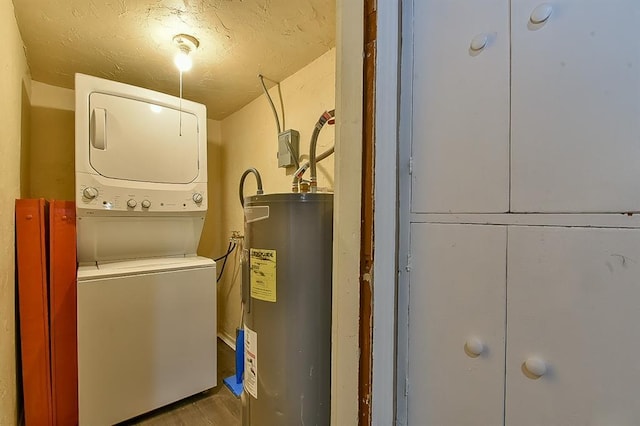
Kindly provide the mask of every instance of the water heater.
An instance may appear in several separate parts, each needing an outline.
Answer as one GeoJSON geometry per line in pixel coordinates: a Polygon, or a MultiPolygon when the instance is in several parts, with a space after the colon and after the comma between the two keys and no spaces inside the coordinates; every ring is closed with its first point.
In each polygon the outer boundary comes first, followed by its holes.
{"type": "Polygon", "coordinates": [[[328,425],[330,421],[331,322],[333,195],[325,193],[291,193],[258,195],[245,198],[245,239],[243,281],[243,300],[245,308],[245,358],[244,391],[242,396],[243,426],[300,425],[328,425]]]}

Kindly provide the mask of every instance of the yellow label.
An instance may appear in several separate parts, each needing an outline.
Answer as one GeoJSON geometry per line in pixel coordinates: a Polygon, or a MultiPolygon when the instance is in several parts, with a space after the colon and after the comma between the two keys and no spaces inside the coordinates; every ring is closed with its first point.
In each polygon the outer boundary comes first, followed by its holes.
{"type": "Polygon", "coordinates": [[[250,273],[251,297],[255,299],[271,302],[276,302],[276,251],[267,249],[252,249],[250,251],[250,273]]]}

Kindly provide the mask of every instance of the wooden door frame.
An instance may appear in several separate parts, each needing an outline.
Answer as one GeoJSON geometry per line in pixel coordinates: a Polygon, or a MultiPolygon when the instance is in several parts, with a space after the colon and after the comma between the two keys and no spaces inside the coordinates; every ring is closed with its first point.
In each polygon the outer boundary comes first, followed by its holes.
{"type": "Polygon", "coordinates": [[[371,424],[391,424],[395,423],[396,391],[396,309],[398,229],[397,178],[399,100],[400,0],[337,0],[336,75],[336,129],[333,294],[332,333],[332,425],[371,424]],[[371,55],[367,73],[364,56],[368,41],[371,55]]]}
{"type": "Polygon", "coordinates": [[[360,350],[359,373],[359,393],[358,397],[359,411],[359,425],[370,425],[372,412],[372,329],[373,315],[372,308],[373,302],[372,298],[374,242],[374,183],[375,103],[375,89],[377,38],[377,0],[364,0],[364,52],[363,75],[363,159],[362,163],[361,238],[360,265],[360,308],[359,339],[360,350]]]}
{"type": "Polygon", "coordinates": [[[398,150],[400,30],[400,2],[396,0],[365,0],[364,39],[363,158],[360,293],[360,338],[359,425],[393,424],[395,420],[396,404],[396,315],[398,255],[398,150]]]}

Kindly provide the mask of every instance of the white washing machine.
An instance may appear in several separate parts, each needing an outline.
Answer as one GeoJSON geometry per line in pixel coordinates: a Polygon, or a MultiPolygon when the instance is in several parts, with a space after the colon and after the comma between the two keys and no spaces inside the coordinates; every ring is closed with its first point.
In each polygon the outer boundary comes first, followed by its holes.
{"type": "Polygon", "coordinates": [[[76,193],[78,249],[78,351],[79,417],[81,425],[98,426],[120,422],[213,387],[216,383],[216,272],[213,260],[195,255],[207,208],[206,108],[202,105],[145,89],[79,74],[76,78],[76,193]]]}

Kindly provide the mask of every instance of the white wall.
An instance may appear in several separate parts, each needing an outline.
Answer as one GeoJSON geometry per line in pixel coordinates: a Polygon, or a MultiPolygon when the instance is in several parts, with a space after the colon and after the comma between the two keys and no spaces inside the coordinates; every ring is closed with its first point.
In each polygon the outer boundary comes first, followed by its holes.
{"type": "MultiPolygon", "coordinates": [[[[255,167],[261,172],[265,193],[290,192],[293,169],[277,168],[277,133],[275,120],[267,100],[263,95],[222,121],[221,170],[222,185],[221,192],[221,227],[222,233],[218,248],[218,254],[224,253],[232,230],[243,232],[243,214],[238,195],[239,179],[246,168],[255,167]]],[[[335,50],[334,48],[280,83],[284,102],[286,127],[300,131],[300,152],[308,159],[309,143],[313,127],[322,113],[335,108],[335,50]]],[[[225,337],[234,340],[235,330],[241,323],[240,295],[241,277],[239,270],[239,255],[229,259],[218,293],[218,329],[225,337]]],[[[318,165],[319,187],[333,188],[333,155],[318,165]]],[[[318,140],[318,152],[322,152],[334,144],[334,127],[325,125],[318,140]]],[[[253,176],[246,179],[245,190],[246,195],[255,194],[256,188],[253,176]]],[[[269,91],[279,111],[278,90],[274,87],[269,91]]]]}
{"type": "Polygon", "coordinates": [[[223,206],[221,202],[221,190],[223,185],[222,178],[222,159],[221,155],[222,149],[222,122],[209,119],[207,122],[207,153],[208,175],[208,209],[198,249],[198,255],[213,258],[219,257],[221,252],[227,247],[222,248],[224,237],[221,223],[221,219],[223,212],[223,206]]]}
{"type": "Polygon", "coordinates": [[[28,101],[29,83],[28,68],[21,38],[14,15],[12,0],[0,0],[0,37],[2,41],[3,51],[0,57],[0,116],[2,120],[0,127],[0,312],[0,426],[11,426],[17,424],[17,415],[15,309],[14,207],[16,198],[20,198],[21,150],[23,129],[22,104],[28,101]],[[26,91],[22,88],[24,82],[26,91]]]}

